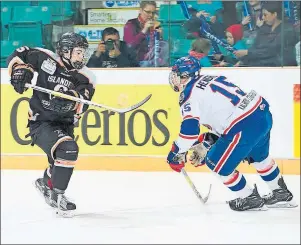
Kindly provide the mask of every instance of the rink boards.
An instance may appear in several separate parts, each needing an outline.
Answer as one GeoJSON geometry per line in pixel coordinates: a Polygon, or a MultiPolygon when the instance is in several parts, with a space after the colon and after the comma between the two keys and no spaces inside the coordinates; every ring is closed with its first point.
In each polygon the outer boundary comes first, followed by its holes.
{"type": "MultiPolygon", "coordinates": [[[[151,93],[153,95],[150,101],[137,110],[126,114],[117,114],[104,110],[90,107],[88,111],[82,118],[75,130],[76,139],[79,145],[81,155],[76,167],[77,169],[92,170],[169,171],[168,167],[165,161],[165,156],[169,152],[172,141],[177,138],[181,120],[178,104],[178,95],[171,90],[168,84],[168,69],[141,69],[137,70],[123,69],[92,69],[98,80],[93,101],[115,107],[122,108],[136,103],[151,93]]],[[[300,137],[300,80],[298,68],[226,68],[222,69],[203,69],[204,73],[227,76],[229,81],[233,81],[246,91],[254,89],[269,101],[274,121],[271,138],[271,156],[277,158],[283,171],[288,174],[300,174],[300,168],[300,137]]],[[[7,69],[1,69],[1,169],[43,169],[47,163],[42,151],[37,147],[30,146],[30,139],[24,136],[29,132],[26,127],[28,104],[32,91],[28,91],[21,95],[15,93],[9,82],[7,69]]],[[[248,172],[254,171],[246,164],[242,164],[241,168],[248,172]]],[[[207,171],[206,168],[191,169],[191,171],[207,171]]],[[[203,133],[206,128],[202,128],[203,133]]]]}

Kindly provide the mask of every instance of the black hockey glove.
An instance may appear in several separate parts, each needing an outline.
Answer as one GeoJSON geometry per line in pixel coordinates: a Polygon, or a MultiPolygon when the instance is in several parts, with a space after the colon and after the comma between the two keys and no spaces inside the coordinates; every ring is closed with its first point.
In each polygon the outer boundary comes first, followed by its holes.
{"type": "Polygon", "coordinates": [[[34,71],[30,65],[26,64],[17,64],[12,67],[11,79],[11,83],[17,93],[24,94],[22,93],[28,89],[25,86],[26,82],[30,84],[34,74],[34,71]]]}
{"type": "MultiPolygon", "coordinates": [[[[49,101],[50,103],[50,109],[59,113],[66,113],[77,109],[78,104],[79,103],[74,101],[58,97],[54,97],[49,101]]],[[[79,97],[79,95],[76,91],[72,90],[68,90],[61,93],[75,97],[79,97]]]]}

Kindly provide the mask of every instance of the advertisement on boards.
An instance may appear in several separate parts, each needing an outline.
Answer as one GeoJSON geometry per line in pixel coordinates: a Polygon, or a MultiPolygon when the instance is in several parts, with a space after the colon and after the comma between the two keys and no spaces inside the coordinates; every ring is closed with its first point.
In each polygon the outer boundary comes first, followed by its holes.
{"type": "MultiPolygon", "coordinates": [[[[142,1],[103,1],[103,7],[106,8],[139,8],[140,6],[140,2],[142,1]]],[[[156,1],[157,7],[158,7],[162,4],[177,4],[177,1],[167,0],[163,0],[159,1],[156,1]]]]}
{"type": "Polygon", "coordinates": [[[114,27],[118,31],[120,36],[120,40],[123,40],[123,25],[75,25],[74,28],[74,32],[79,34],[85,37],[89,43],[93,42],[97,42],[101,41],[102,37],[102,32],[105,28],[110,27],[114,27]]]}
{"type": "MultiPolygon", "coordinates": [[[[150,101],[137,110],[121,115],[104,110],[90,107],[88,112],[83,115],[79,125],[76,125],[76,138],[81,150],[81,154],[116,155],[132,155],[165,156],[168,151],[173,140],[177,139],[181,120],[178,103],[178,94],[173,92],[168,84],[169,69],[128,69],[91,69],[97,78],[96,92],[93,101],[115,107],[122,108],[136,103],[151,93],[153,95],[150,101]]],[[[267,99],[270,105],[270,109],[273,115],[273,125],[271,136],[270,152],[273,157],[283,159],[291,159],[300,157],[300,100],[298,96],[299,87],[299,69],[242,69],[221,68],[217,69],[202,69],[205,74],[222,74],[238,84],[245,91],[255,90],[267,99]],[[283,84],[283,80],[287,82],[285,86],[275,86],[275,84],[283,84]],[[294,97],[294,84],[295,86],[295,100],[294,97]]],[[[31,154],[42,153],[37,147],[30,147],[30,139],[24,137],[28,132],[27,123],[28,99],[33,91],[29,90],[22,95],[16,94],[9,82],[7,69],[3,69],[1,73],[1,140],[6,143],[1,145],[1,154],[31,154]]]]}
{"type": "Polygon", "coordinates": [[[139,8],[140,6],[140,1],[103,1],[103,7],[106,8],[139,8]]]}
{"type": "MultiPolygon", "coordinates": [[[[147,103],[137,110],[124,114],[120,114],[92,107],[83,115],[75,130],[76,140],[78,142],[81,154],[114,154],[137,155],[165,155],[169,150],[172,140],[176,139],[179,130],[180,122],[180,112],[177,104],[178,100],[176,93],[172,92],[168,85],[97,85],[93,101],[119,108],[129,106],[138,102],[145,98],[151,91],[152,97],[147,103]],[[165,104],[162,103],[162,98],[165,98],[165,104]]],[[[1,99],[7,105],[1,109],[1,135],[5,140],[5,144],[1,145],[1,153],[42,153],[38,146],[30,147],[31,139],[24,136],[28,133],[27,123],[28,113],[28,102],[31,95],[32,91],[28,91],[21,96],[14,91],[11,85],[7,84],[1,87],[3,93],[1,99]]]]}
{"type": "Polygon", "coordinates": [[[107,25],[118,24],[124,25],[129,20],[137,17],[139,13],[139,9],[88,9],[88,13],[87,16],[88,20],[88,24],[103,24],[107,25]]]}

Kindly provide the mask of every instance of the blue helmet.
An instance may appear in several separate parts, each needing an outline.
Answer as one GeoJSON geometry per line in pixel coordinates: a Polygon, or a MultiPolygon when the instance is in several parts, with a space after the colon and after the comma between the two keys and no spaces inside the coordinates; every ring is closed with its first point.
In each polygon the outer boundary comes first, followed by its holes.
{"type": "Polygon", "coordinates": [[[169,75],[169,83],[174,91],[176,92],[180,92],[184,89],[186,85],[191,79],[193,77],[199,74],[199,70],[201,69],[201,66],[197,58],[190,56],[186,56],[188,57],[183,57],[177,60],[173,66],[171,71],[169,75]]]}
{"type": "Polygon", "coordinates": [[[192,56],[186,56],[188,57],[183,57],[177,60],[173,66],[172,67],[172,72],[176,72],[179,76],[187,76],[191,77],[195,76],[195,74],[197,71],[198,73],[201,68],[201,66],[198,59],[192,56]]]}

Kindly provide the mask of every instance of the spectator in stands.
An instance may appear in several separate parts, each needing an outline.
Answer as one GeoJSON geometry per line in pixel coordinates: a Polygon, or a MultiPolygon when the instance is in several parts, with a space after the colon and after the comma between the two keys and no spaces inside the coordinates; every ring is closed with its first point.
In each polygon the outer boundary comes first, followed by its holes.
{"type": "Polygon", "coordinates": [[[208,56],[209,52],[211,48],[211,42],[208,40],[203,38],[199,38],[195,40],[194,40],[191,46],[191,50],[189,51],[189,55],[194,57],[198,59],[199,60],[202,67],[212,67],[212,65],[211,61],[208,56]]]}
{"type": "MultiPolygon", "coordinates": [[[[237,50],[247,49],[245,44],[242,40],[243,34],[243,26],[240,24],[234,24],[236,25],[232,25],[226,29],[226,40],[228,44],[232,46],[237,50]]],[[[233,65],[238,66],[240,65],[239,61],[235,55],[227,50],[221,46],[219,46],[220,50],[221,50],[222,54],[215,54],[214,56],[216,60],[224,61],[220,63],[220,66],[231,66],[233,65]]]]}
{"type": "Polygon", "coordinates": [[[237,1],[222,1],[223,7],[223,23],[225,28],[226,28],[234,24],[237,24],[237,11],[236,7],[237,1]]]}
{"type": "Polygon", "coordinates": [[[245,65],[252,66],[296,66],[296,61],[294,52],[294,48],[297,42],[296,36],[292,25],[282,20],[282,2],[266,2],[263,6],[263,16],[264,24],[258,31],[257,36],[255,40],[253,45],[247,50],[239,50],[235,52],[236,57],[238,57],[245,65]]]}
{"type": "Polygon", "coordinates": [[[108,27],[103,30],[102,35],[102,40],[99,44],[97,49],[90,58],[87,64],[88,67],[103,68],[126,67],[135,67],[139,66],[135,56],[135,52],[127,47],[126,43],[120,40],[119,31],[112,27],[108,27]]]}
{"type": "Polygon", "coordinates": [[[124,40],[128,46],[136,50],[138,60],[141,66],[153,66],[153,62],[149,59],[154,55],[151,54],[153,49],[156,38],[159,39],[161,53],[160,52],[160,56],[164,59],[166,49],[166,45],[162,42],[160,40],[162,40],[162,30],[159,22],[155,21],[156,9],[156,1],[141,1],[140,6],[139,14],[137,18],[132,19],[128,20],[124,27],[124,40]]]}
{"type": "Polygon", "coordinates": [[[244,6],[242,6],[242,19],[241,23],[244,27],[245,32],[246,31],[250,31],[249,27],[249,23],[253,24],[252,25],[253,30],[256,30],[260,28],[264,23],[263,19],[262,18],[262,5],[260,0],[250,0],[248,1],[251,8],[248,9],[250,15],[244,16],[244,12],[243,10],[244,6]]]}
{"type": "Polygon", "coordinates": [[[223,37],[224,35],[223,16],[223,8],[222,1],[218,0],[213,0],[215,1],[209,0],[198,0],[196,1],[188,1],[188,7],[197,10],[198,13],[195,15],[199,18],[201,14],[205,17],[211,28],[215,34],[219,37],[223,37]]]}

